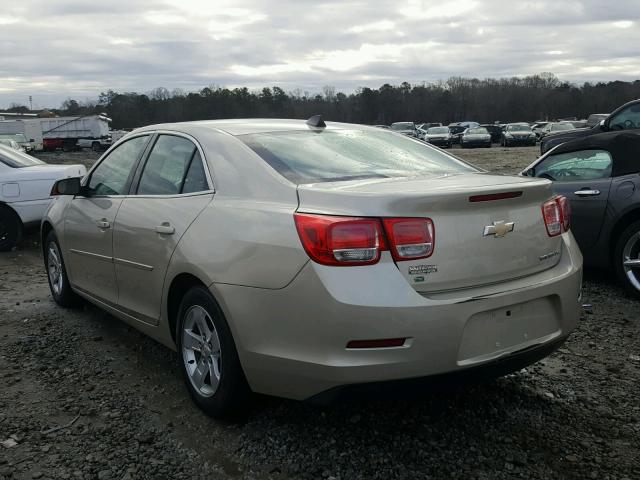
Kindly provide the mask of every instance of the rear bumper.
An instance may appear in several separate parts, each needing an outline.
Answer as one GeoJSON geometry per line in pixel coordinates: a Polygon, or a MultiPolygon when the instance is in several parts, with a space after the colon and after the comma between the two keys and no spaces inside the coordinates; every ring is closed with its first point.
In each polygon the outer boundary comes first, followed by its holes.
{"type": "Polygon", "coordinates": [[[348,385],[393,381],[456,373],[465,374],[496,365],[498,375],[521,368],[549,354],[575,328],[579,315],[579,296],[582,274],[582,257],[572,234],[564,234],[561,258],[554,267],[528,277],[489,286],[431,295],[421,295],[410,286],[390,259],[384,258],[378,265],[346,268],[325,267],[309,262],[287,287],[279,290],[269,290],[213,283],[211,290],[220,302],[232,329],[241,361],[251,388],[257,392],[302,400],[348,385]],[[349,340],[408,338],[402,348],[346,349],[349,340]]]}
{"type": "Polygon", "coordinates": [[[548,356],[562,346],[568,338],[566,336],[541,345],[536,345],[478,366],[452,372],[424,377],[338,386],[319,393],[307,399],[309,403],[320,405],[328,405],[341,398],[358,397],[374,397],[392,396],[396,398],[409,396],[413,397],[417,394],[424,393],[438,389],[454,388],[463,385],[470,385],[502,376],[515,372],[548,356]]]}

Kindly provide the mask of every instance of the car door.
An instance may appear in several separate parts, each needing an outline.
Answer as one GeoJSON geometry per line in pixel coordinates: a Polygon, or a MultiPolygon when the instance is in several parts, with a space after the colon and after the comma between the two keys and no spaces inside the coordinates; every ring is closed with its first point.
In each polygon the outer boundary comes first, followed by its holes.
{"type": "Polygon", "coordinates": [[[572,208],[571,223],[571,228],[581,248],[585,250],[594,245],[598,238],[605,214],[612,180],[611,174],[613,165],[613,160],[610,152],[603,150],[581,150],[572,152],[549,155],[534,167],[534,176],[553,180],[553,192],[566,196],[569,200],[572,208]]]}
{"type": "Polygon", "coordinates": [[[65,213],[64,232],[67,267],[74,287],[100,300],[112,305],[116,303],[118,294],[113,261],[113,228],[117,212],[128,190],[134,174],[136,164],[141,157],[149,140],[150,135],[139,135],[123,143],[110,152],[89,174],[83,183],[86,190],[86,196],[77,196],[72,199],[65,213]]]}
{"type": "Polygon", "coordinates": [[[170,259],[183,234],[202,210],[213,199],[213,190],[202,152],[193,139],[184,135],[163,133],[157,136],[146,158],[139,166],[130,195],[124,199],[117,216],[114,237],[114,251],[115,273],[119,291],[118,309],[146,323],[157,324],[160,316],[163,286],[170,259]]]}

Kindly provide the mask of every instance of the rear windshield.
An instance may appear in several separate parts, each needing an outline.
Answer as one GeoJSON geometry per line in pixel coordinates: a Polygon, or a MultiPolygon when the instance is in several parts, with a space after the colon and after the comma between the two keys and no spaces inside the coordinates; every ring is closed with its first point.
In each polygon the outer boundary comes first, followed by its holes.
{"type": "Polygon", "coordinates": [[[470,128],[467,133],[472,134],[488,134],[488,132],[486,128],[482,127],[477,127],[479,128],[470,128]]]}
{"type": "Polygon", "coordinates": [[[0,145],[0,163],[13,168],[19,168],[43,164],[45,163],[29,155],[13,149],[0,145]]]}
{"type": "Polygon", "coordinates": [[[432,127],[427,130],[428,135],[429,134],[445,134],[449,133],[449,128],[447,127],[432,127]]]}
{"type": "Polygon", "coordinates": [[[238,137],[284,177],[296,184],[339,181],[372,178],[391,178],[478,171],[476,168],[419,141],[382,131],[332,130],[319,132],[310,131],[278,132],[243,135],[238,137]]]}
{"type": "Polygon", "coordinates": [[[531,128],[528,126],[526,125],[516,124],[514,125],[508,125],[506,129],[508,130],[506,131],[531,131],[531,128]]]}

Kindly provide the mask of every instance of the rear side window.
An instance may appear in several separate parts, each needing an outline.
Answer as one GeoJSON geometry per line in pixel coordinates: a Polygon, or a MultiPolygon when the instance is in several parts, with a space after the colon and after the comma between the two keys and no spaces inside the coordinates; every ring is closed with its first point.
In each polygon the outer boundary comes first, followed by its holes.
{"type": "Polygon", "coordinates": [[[183,193],[191,193],[209,190],[201,157],[193,142],[183,137],[170,135],[160,135],[153,148],[144,167],[137,190],[137,195],[173,195],[183,193]]]}
{"type": "Polygon", "coordinates": [[[390,178],[466,172],[477,172],[477,169],[456,158],[416,140],[384,131],[328,130],[320,132],[312,131],[277,132],[243,135],[238,137],[280,174],[295,184],[338,181],[368,178],[390,178]]]}
{"type": "Polygon", "coordinates": [[[209,188],[201,157],[197,150],[192,160],[185,177],[182,189],[182,193],[192,193],[209,190],[209,188]]]}
{"type": "Polygon", "coordinates": [[[120,145],[116,148],[93,170],[88,186],[91,194],[96,196],[113,195],[121,195],[126,194],[127,186],[132,168],[142,153],[148,141],[149,136],[139,136],[125,142],[120,145]]]}

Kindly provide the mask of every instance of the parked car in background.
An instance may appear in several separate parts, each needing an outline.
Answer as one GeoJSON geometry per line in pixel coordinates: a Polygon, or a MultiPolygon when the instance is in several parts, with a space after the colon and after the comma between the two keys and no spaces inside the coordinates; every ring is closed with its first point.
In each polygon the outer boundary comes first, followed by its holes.
{"type": "Polygon", "coordinates": [[[429,128],[425,133],[424,140],[429,143],[438,146],[446,148],[452,148],[452,138],[451,133],[449,127],[439,126],[429,128]]]}
{"type": "Polygon", "coordinates": [[[640,99],[629,102],[619,107],[612,113],[591,128],[578,129],[571,131],[558,133],[548,136],[541,142],[540,148],[542,155],[556,146],[572,139],[584,137],[610,131],[640,129],[640,99]]]}
{"type": "Polygon", "coordinates": [[[448,374],[457,376],[500,375],[522,368],[557,349],[575,327],[580,314],[581,254],[568,228],[566,202],[552,193],[550,181],[485,173],[432,146],[378,128],[325,122],[318,115],[308,120],[230,120],[147,126],[132,132],[98,160],[86,177],[59,181],[54,188],[58,193],[42,224],[43,253],[52,295],[57,304],[68,307],[80,295],[178,352],[178,363],[194,402],[210,415],[227,416],[243,407],[251,391],[297,399],[331,400],[346,386],[448,374]]]}
{"type": "Polygon", "coordinates": [[[503,132],[502,128],[500,124],[481,124],[483,125],[479,125],[484,128],[488,131],[491,136],[491,141],[495,143],[497,143],[501,141],[502,137],[502,132],[503,132]]]}
{"type": "Polygon", "coordinates": [[[535,122],[531,127],[532,131],[535,133],[538,140],[541,136],[542,129],[550,122],[535,122]]]}
{"type": "Polygon", "coordinates": [[[0,133],[0,140],[13,140],[17,142],[24,152],[28,153],[34,150],[34,146],[32,142],[31,142],[22,134],[18,133],[10,134],[4,133],[0,133]]]}
{"type": "Polygon", "coordinates": [[[390,130],[406,135],[414,137],[418,137],[418,133],[415,124],[412,122],[395,122],[390,125],[390,130]]]}
{"type": "Polygon", "coordinates": [[[51,199],[50,192],[55,181],[64,178],[82,176],[87,172],[83,165],[50,165],[22,152],[0,145],[0,251],[6,251],[12,248],[20,241],[24,229],[29,227],[38,225],[51,199]]]}
{"type": "Polygon", "coordinates": [[[609,115],[610,114],[590,114],[587,119],[586,126],[587,128],[591,128],[597,125],[602,121],[606,119],[609,115]]]}
{"type": "Polygon", "coordinates": [[[569,123],[573,125],[576,129],[580,128],[584,128],[587,127],[587,121],[586,119],[584,120],[576,120],[564,121],[560,123],[569,123]]]}
{"type": "Polygon", "coordinates": [[[12,139],[6,139],[0,138],[0,144],[13,150],[21,152],[25,152],[25,149],[16,141],[12,139]]]}
{"type": "Polygon", "coordinates": [[[501,145],[504,147],[508,147],[516,145],[526,145],[535,146],[536,142],[536,135],[527,124],[516,123],[506,125],[501,137],[501,145]]]}
{"type": "Polygon", "coordinates": [[[549,179],[555,192],[565,196],[570,202],[572,211],[571,228],[584,255],[586,264],[598,267],[611,268],[628,291],[640,298],[640,161],[640,132],[636,131],[602,133],[568,141],[556,147],[541,157],[523,171],[525,175],[549,179]]]}
{"type": "Polygon", "coordinates": [[[443,126],[442,123],[438,122],[430,122],[426,123],[423,123],[417,126],[420,128],[424,130],[426,130],[433,127],[438,127],[443,126]]]}
{"type": "Polygon", "coordinates": [[[541,129],[540,134],[540,138],[542,139],[549,135],[561,132],[576,130],[572,124],[568,122],[549,122],[545,127],[541,129]]]}
{"type": "Polygon", "coordinates": [[[453,144],[458,144],[460,143],[460,139],[463,133],[466,129],[466,127],[458,125],[451,125],[448,127],[451,135],[452,143],[453,144]]]}
{"type": "Polygon", "coordinates": [[[460,144],[461,148],[483,147],[490,148],[492,143],[491,136],[486,128],[482,127],[476,127],[472,128],[467,128],[462,134],[460,138],[460,144]]]}

